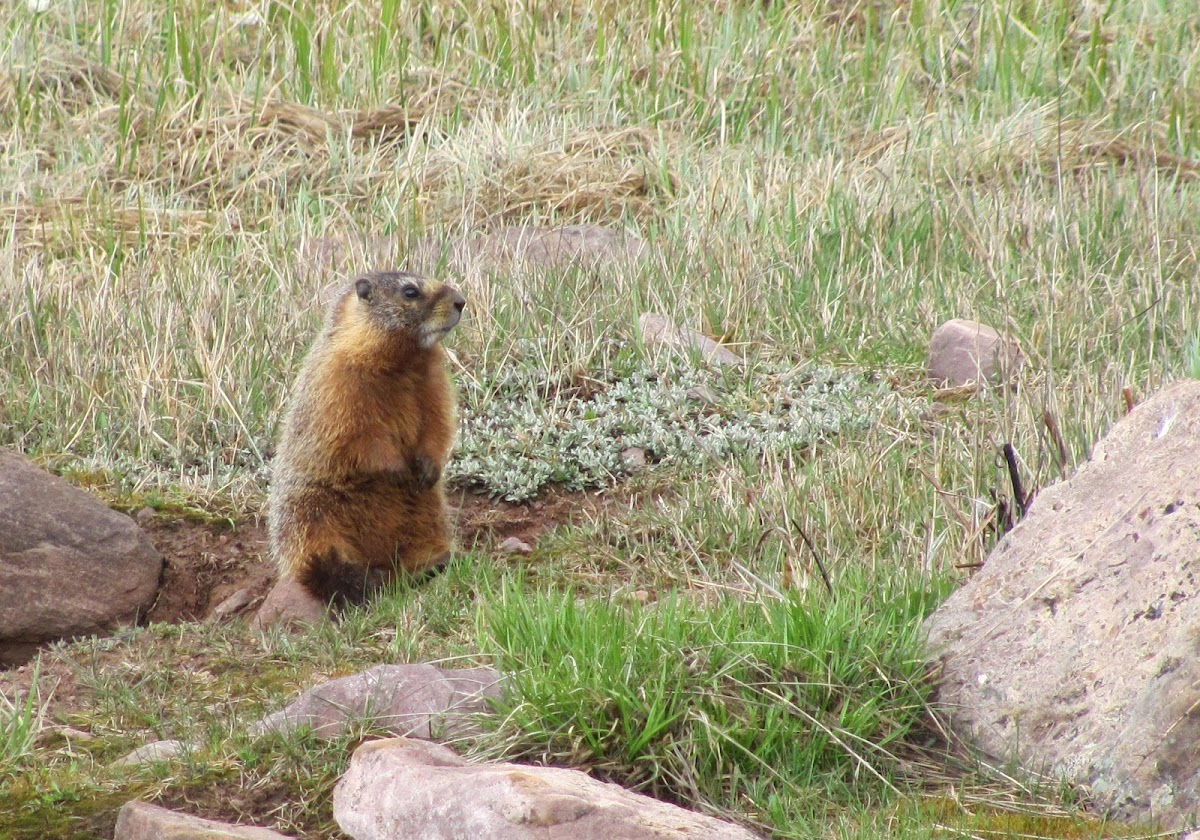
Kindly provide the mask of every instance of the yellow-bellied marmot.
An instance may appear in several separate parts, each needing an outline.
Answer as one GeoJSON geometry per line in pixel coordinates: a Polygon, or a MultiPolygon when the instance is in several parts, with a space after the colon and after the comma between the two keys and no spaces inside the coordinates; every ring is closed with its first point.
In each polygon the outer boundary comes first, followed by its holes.
{"type": "Polygon", "coordinates": [[[305,360],[293,391],[274,465],[268,512],[271,546],[281,577],[294,579],[323,602],[357,603],[397,570],[416,571],[444,564],[449,558],[450,539],[442,472],[452,447],[456,422],[454,393],[440,340],[458,323],[466,301],[454,287],[404,272],[375,272],[358,277],[337,296],[323,330],[305,360]]]}

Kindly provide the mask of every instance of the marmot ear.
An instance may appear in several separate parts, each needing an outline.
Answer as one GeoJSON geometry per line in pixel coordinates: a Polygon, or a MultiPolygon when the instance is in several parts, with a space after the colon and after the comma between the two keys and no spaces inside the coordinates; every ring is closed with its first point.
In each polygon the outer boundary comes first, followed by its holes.
{"type": "Polygon", "coordinates": [[[364,301],[370,301],[372,292],[372,285],[369,279],[361,278],[356,281],[355,286],[357,296],[364,301]]]}

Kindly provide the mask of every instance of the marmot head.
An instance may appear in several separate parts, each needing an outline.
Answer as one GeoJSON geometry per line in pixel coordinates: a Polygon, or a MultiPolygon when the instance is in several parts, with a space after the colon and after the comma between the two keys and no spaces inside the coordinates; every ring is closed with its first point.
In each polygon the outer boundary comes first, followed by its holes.
{"type": "Polygon", "coordinates": [[[372,323],[394,333],[405,333],[411,335],[423,349],[431,347],[444,337],[460,320],[466,301],[455,287],[411,273],[395,271],[381,271],[362,275],[354,281],[347,305],[352,309],[357,309],[372,323]]]}

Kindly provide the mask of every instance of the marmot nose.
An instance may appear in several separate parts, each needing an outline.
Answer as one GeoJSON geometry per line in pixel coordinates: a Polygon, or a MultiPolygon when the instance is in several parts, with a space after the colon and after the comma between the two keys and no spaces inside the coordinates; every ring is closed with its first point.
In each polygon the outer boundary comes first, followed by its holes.
{"type": "Polygon", "coordinates": [[[464,297],[460,294],[456,294],[453,305],[456,310],[461,313],[465,307],[466,301],[464,297]]]}

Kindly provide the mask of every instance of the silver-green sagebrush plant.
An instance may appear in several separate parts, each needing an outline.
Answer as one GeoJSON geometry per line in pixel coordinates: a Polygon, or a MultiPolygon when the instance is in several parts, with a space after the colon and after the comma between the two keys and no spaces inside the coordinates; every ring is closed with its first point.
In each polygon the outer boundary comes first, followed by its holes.
{"type": "Polygon", "coordinates": [[[787,458],[798,455],[815,443],[858,429],[900,410],[902,401],[869,375],[817,366],[790,366],[766,363],[735,371],[706,367],[679,360],[657,368],[641,360],[630,363],[624,371],[556,375],[517,364],[500,370],[492,377],[461,383],[462,431],[450,474],[459,481],[510,501],[527,501],[552,484],[571,490],[607,487],[635,469],[621,454],[630,447],[645,451],[647,462],[687,472],[746,456],[787,458]]]}

